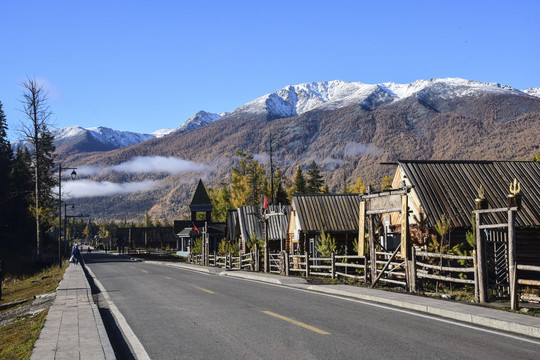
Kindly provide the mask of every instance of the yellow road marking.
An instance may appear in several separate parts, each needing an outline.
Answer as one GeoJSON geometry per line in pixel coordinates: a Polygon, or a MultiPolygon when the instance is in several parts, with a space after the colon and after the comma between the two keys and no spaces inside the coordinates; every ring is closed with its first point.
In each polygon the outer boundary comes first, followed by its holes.
{"type": "Polygon", "coordinates": [[[295,320],[269,311],[261,311],[266,314],[286,321],[291,323],[302,327],[312,331],[323,335],[327,335],[331,333],[325,331],[309,325],[295,320]]]}
{"type": "Polygon", "coordinates": [[[166,279],[173,280],[172,278],[165,276],[166,279]]]}
{"type": "Polygon", "coordinates": [[[150,273],[148,271],[144,270],[141,269],[141,271],[145,273],[150,273]]]}
{"type": "Polygon", "coordinates": [[[214,292],[210,290],[209,290],[199,287],[196,286],[194,287],[202,291],[206,292],[210,294],[214,294],[214,292]]]}

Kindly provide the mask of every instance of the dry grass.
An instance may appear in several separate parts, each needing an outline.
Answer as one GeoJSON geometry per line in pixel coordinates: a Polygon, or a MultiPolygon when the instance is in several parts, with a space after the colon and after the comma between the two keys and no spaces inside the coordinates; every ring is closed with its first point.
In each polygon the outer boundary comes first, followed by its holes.
{"type": "Polygon", "coordinates": [[[54,266],[50,267],[32,276],[21,279],[17,279],[9,278],[4,281],[2,285],[3,289],[2,298],[2,303],[10,302],[27,299],[33,299],[36,295],[55,291],[64,274],[67,265],[65,265],[61,268],[54,266]]]}
{"type": "Polygon", "coordinates": [[[14,360],[29,359],[33,350],[34,344],[38,338],[48,312],[48,309],[32,316],[22,316],[15,321],[7,325],[0,327],[0,359],[9,360],[14,360]]]}
{"type": "MultiPolygon", "coordinates": [[[[30,359],[34,344],[39,336],[49,309],[47,309],[36,314],[30,315],[22,315],[10,323],[0,327],[0,359],[5,360],[18,359],[30,359]]],[[[32,276],[21,279],[8,278],[2,285],[3,289],[2,304],[15,301],[28,299],[29,300],[17,306],[22,306],[31,303],[35,295],[41,294],[55,291],[63,277],[66,267],[58,268],[57,266],[53,266],[42,271],[32,276]]],[[[2,314],[15,308],[11,307],[0,312],[2,314]]]]}

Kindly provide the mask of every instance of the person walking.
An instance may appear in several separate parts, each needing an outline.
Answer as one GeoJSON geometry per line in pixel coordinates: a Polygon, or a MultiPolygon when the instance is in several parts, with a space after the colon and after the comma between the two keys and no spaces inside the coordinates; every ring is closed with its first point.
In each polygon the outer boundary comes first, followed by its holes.
{"type": "Polygon", "coordinates": [[[78,246],[74,246],[73,250],[72,251],[73,262],[77,265],[79,260],[80,252],[78,248],[78,246]]]}

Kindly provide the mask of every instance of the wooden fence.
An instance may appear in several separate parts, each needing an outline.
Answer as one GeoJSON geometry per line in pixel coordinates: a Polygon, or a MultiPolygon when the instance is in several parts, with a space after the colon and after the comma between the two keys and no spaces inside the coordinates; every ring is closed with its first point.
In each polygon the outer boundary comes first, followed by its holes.
{"type": "MultiPolygon", "coordinates": [[[[309,254],[299,255],[291,255],[285,252],[275,253],[270,253],[268,257],[270,273],[279,274],[289,276],[290,274],[308,277],[315,276],[328,277],[332,279],[345,278],[354,279],[364,283],[371,283],[373,287],[378,281],[404,287],[413,292],[419,291],[421,287],[433,282],[441,282],[474,286],[475,296],[477,300],[478,289],[475,256],[462,256],[419,251],[414,248],[411,252],[412,261],[407,261],[395,257],[396,253],[376,252],[377,279],[370,279],[370,261],[366,256],[346,255],[339,255],[332,253],[330,257],[314,257],[309,254]],[[410,274],[409,280],[406,273],[410,274]]],[[[259,259],[257,251],[237,256],[209,254],[208,265],[229,269],[239,269],[253,271],[260,269],[259,259]]],[[[190,256],[191,262],[198,264],[204,264],[204,259],[199,255],[190,256]]],[[[520,284],[532,284],[526,280],[520,280],[520,284]]],[[[528,266],[526,270],[532,270],[528,266]]]]}
{"type": "MultiPolygon", "coordinates": [[[[540,280],[525,279],[523,278],[519,278],[515,277],[519,286],[519,290],[516,290],[522,293],[519,298],[524,301],[529,301],[540,302],[540,291],[535,294],[523,294],[523,287],[530,287],[528,288],[535,287],[540,289],[540,280]]],[[[517,264],[516,268],[519,270],[535,273],[540,273],[540,266],[525,265],[517,264]]]]}
{"type": "MultiPolygon", "coordinates": [[[[249,252],[251,253],[242,254],[238,256],[232,256],[230,253],[225,255],[211,254],[208,255],[208,265],[210,266],[231,269],[243,270],[256,271],[257,267],[256,260],[259,257],[253,252],[249,252]]],[[[190,263],[202,265],[204,264],[204,260],[201,254],[193,255],[187,258],[190,263]]]]}

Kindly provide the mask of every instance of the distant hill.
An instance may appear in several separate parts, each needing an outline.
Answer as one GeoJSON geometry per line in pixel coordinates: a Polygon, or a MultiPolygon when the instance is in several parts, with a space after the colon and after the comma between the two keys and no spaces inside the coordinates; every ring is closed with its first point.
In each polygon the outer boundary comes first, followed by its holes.
{"type": "Polygon", "coordinates": [[[109,219],[141,219],[147,210],[154,217],[180,218],[184,213],[198,179],[202,177],[207,186],[215,186],[220,182],[230,182],[230,167],[236,164],[235,150],[249,151],[264,163],[268,157],[268,144],[271,133],[275,140],[274,157],[277,166],[291,179],[296,165],[302,165],[305,169],[314,160],[321,166],[325,180],[332,190],[340,191],[344,181],[351,185],[359,177],[378,186],[383,175],[393,175],[395,167],[381,164],[403,159],[475,159],[504,160],[529,159],[540,150],[540,99],[534,89],[522,91],[498,84],[486,83],[460,79],[431,79],[405,84],[388,83],[375,85],[338,81],[314,83],[290,86],[254,100],[207,124],[187,132],[149,140],[127,147],[100,153],[63,153],[64,162],[77,166],[112,167],[140,157],[175,157],[201,165],[178,172],[154,170],[149,166],[147,172],[111,171],[90,175],[89,180],[128,184],[151,180],[156,186],[150,191],[84,198],[76,200],[79,206],[96,218],[109,219]]]}

